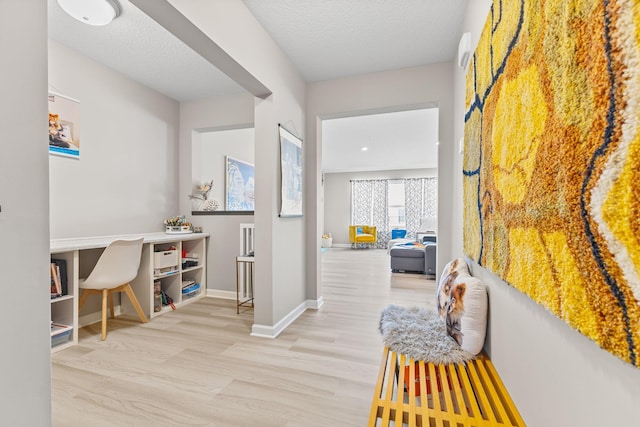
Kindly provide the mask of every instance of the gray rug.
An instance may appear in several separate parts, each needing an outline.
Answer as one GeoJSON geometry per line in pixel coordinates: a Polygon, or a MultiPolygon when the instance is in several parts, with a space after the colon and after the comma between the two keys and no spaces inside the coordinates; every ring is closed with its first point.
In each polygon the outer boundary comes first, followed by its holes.
{"type": "Polygon", "coordinates": [[[463,363],[474,358],[472,354],[464,350],[447,334],[445,325],[438,316],[436,312],[416,307],[405,307],[390,305],[382,310],[379,328],[385,345],[395,352],[402,353],[415,360],[422,360],[439,364],[463,363]]]}

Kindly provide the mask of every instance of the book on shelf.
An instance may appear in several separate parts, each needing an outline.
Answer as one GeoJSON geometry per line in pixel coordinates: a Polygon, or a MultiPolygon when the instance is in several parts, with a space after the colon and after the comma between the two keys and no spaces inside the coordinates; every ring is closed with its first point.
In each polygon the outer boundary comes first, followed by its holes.
{"type": "Polygon", "coordinates": [[[51,289],[52,293],[54,293],[58,296],[62,296],[62,291],[58,270],[55,264],[56,263],[51,263],[50,268],[51,278],[52,284],[51,289]]]}
{"type": "Polygon", "coordinates": [[[194,280],[183,280],[181,286],[182,289],[188,288],[190,286],[196,283],[194,280]]]}
{"type": "Polygon", "coordinates": [[[68,295],[68,285],[67,270],[66,261],[62,259],[55,259],[51,258],[51,265],[52,287],[51,294],[55,293],[57,297],[58,296],[68,295]],[[55,286],[55,292],[54,289],[54,284],[55,286]]]}

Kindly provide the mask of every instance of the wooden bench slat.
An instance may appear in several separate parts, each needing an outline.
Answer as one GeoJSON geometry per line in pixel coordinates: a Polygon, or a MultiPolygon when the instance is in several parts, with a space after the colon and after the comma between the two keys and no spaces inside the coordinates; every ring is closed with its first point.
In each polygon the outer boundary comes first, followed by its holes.
{"type": "MultiPolygon", "coordinates": [[[[446,413],[450,414],[452,421],[457,417],[453,416],[456,414],[455,407],[450,390],[451,392],[451,387],[449,381],[447,371],[445,368],[445,365],[437,365],[433,366],[437,369],[437,375],[439,375],[440,379],[442,394],[444,397],[446,408],[446,413]]],[[[438,400],[440,397],[438,392],[438,394],[438,400]]]]}
{"type": "MultiPolygon", "coordinates": [[[[421,402],[420,411],[422,423],[423,426],[425,426],[425,421],[423,420],[428,420],[429,416],[428,391],[427,393],[427,381],[420,381],[419,386],[420,390],[421,402]]],[[[426,378],[429,367],[424,361],[419,361],[419,372],[420,378],[426,378]]],[[[433,387],[433,385],[430,386],[433,387]]]]}
{"type": "MultiPolygon", "coordinates": [[[[484,421],[480,407],[476,398],[474,389],[472,383],[472,379],[470,378],[468,370],[467,371],[466,367],[460,369],[460,375],[464,384],[465,392],[467,396],[471,407],[472,417],[473,420],[479,420],[484,421]]],[[[487,424],[478,424],[481,425],[489,425],[487,424]]],[[[473,363],[472,361],[468,363],[473,363]]]]}
{"type": "Polygon", "coordinates": [[[468,364],[467,369],[469,373],[476,398],[482,412],[483,418],[488,419],[492,423],[496,425],[500,425],[498,420],[490,403],[489,398],[483,386],[479,376],[477,363],[474,361],[468,364]]]}
{"type": "MultiPolygon", "coordinates": [[[[463,423],[463,427],[470,427],[470,420],[473,414],[467,405],[469,400],[473,400],[474,399],[469,399],[464,395],[468,395],[468,391],[463,391],[464,384],[462,379],[458,374],[455,368],[456,365],[450,365],[450,373],[453,392],[455,393],[459,406],[461,403],[460,410],[461,417],[457,420],[463,423]]],[[[468,380],[467,382],[466,390],[469,390],[468,380]]],[[[463,368],[460,370],[464,372],[463,368]]]]}
{"type": "Polygon", "coordinates": [[[376,420],[380,406],[379,402],[381,395],[381,391],[383,386],[383,382],[387,365],[387,362],[389,354],[389,348],[385,347],[384,349],[382,361],[380,366],[375,389],[373,402],[370,413],[368,425],[370,426],[375,425],[376,420]]]}
{"type": "Polygon", "coordinates": [[[524,426],[525,424],[514,403],[511,399],[495,368],[489,358],[483,355],[483,360],[486,366],[486,371],[494,389],[499,393],[502,406],[507,413],[507,418],[510,422],[512,426],[524,426]]]}
{"type": "Polygon", "coordinates": [[[385,348],[374,393],[368,426],[373,427],[379,426],[438,427],[525,427],[525,424],[506,390],[490,360],[483,354],[466,364],[437,365],[414,360],[385,348]]]}
{"type": "Polygon", "coordinates": [[[415,386],[416,374],[416,365],[412,359],[410,359],[409,364],[409,375],[407,379],[408,388],[409,404],[408,423],[409,427],[416,427],[416,390],[415,386]]]}
{"type": "Polygon", "coordinates": [[[387,389],[383,408],[383,415],[382,419],[383,425],[389,425],[389,421],[391,416],[391,406],[394,386],[395,382],[393,380],[395,375],[395,371],[397,367],[397,361],[395,356],[395,352],[391,352],[391,357],[386,360],[388,360],[388,364],[386,376],[387,379],[386,384],[387,389]]]}
{"type": "Polygon", "coordinates": [[[480,380],[482,381],[485,392],[494,413],[497,411],[497,416],[503,424],[511,426],[511,423],[504,407],[504,402],[501,397],[497,392],[494,384],[485,367],[485,359],[480,359],[477,364],[478,371],[480,375],[480,380]]]}
{"type": "Polygon", "coordinates": [[[396,426],[402,426],[403,422],[403,416],[404,396],[404,392],[405,388],[403,383],[404,381],[404,367],[406,363],[405,356],[404,354],[400,354],[398,365],[398,369],[396,371],[398,377],[402,377],[402,379],[399,378],[397,384],[397,392],[396,405],[395,420],[396,426]]]}
{"type": "Polygon", "coordinates": [[[442,407],[442,402],[440,399],[440,394],[438,391],[438,376],[435,365],[432,363],[425,363],[425,371],[428,367],[429,371],[427,375],[429,378],[429,384],[431,388],[431,403],[433,406],[433,411],[428,411],[430,409],[428,391],[424,395],[424,405],[427,410],[427,412],[424,419],[429,420],[430,417],[434,419],[437,427],[444,426],[444,419],[443,415],[444,411],[442,407]]]}

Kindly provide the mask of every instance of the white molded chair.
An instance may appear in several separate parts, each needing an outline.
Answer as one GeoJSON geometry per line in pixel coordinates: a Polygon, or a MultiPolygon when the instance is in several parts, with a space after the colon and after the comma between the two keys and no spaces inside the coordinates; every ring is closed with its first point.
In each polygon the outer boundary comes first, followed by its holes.
{"type": "Polygon", "coordinates": [[[131,287],[130,283],[137,275],[141,257],[143,238],[133,240],[116,240],[109,244],[100,257],[90,275],[84,280],[80,280],[79,287],[82,291],[79,300],[79,311],[81,310],[88,296],[102,293],[102,340],[106,340],[107,330],[107,320],[106,313],[108,300],[111,318],[114,318],[113,292],[126,292],[141,321],[146,324],[147,319],[131,287]]]}

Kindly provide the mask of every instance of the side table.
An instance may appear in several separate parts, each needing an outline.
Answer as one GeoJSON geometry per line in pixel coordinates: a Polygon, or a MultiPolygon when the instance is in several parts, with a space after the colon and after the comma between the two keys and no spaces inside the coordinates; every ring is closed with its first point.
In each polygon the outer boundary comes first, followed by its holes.
{"type": "Polygon", "coordinates": [[[236,259],[236,292],[237,314],[239,314],[239,308],[250,303],[252,308],[254,307],[253,280],[254,256],[238,256],[236,259]],[[240,301],[240,268],[243,267],[242,276],[243,280],[242,287],[244,290],[246,283],[249,293],[249,297],[240,301]],[[248,271],[248,278],[247,275],[247,269],[248,271]]]}

